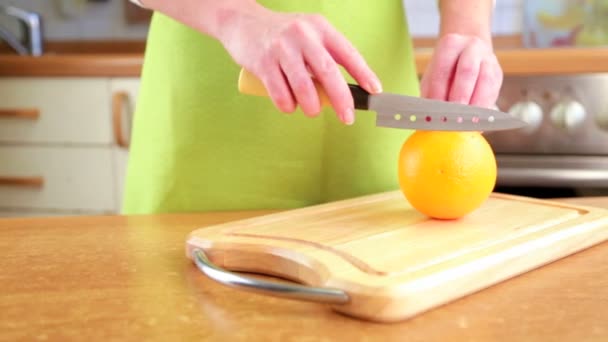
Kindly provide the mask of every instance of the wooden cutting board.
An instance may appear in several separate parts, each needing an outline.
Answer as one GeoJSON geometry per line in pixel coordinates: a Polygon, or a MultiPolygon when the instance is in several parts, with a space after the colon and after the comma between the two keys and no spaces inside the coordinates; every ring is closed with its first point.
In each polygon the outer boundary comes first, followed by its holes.
{"type": "Polygon", "coordinates": [[[306,285],[343,290],[348,296],[347,303],[329,304],[336,311],[365,320],[388,322],[403,320],[599,243],[608,239],[608,210],[578,206],[512,195],[494,194],[476,211],[463,219],[452,221],[440,221],[427,218],[413,209],[399,191],[380,194],[299,209],[198,229],[189,234],[186,245],[187,256],[193,260],[193,250],[201,249],[215,265],[229,271],[244,271],[277,276],[306,285]]]}

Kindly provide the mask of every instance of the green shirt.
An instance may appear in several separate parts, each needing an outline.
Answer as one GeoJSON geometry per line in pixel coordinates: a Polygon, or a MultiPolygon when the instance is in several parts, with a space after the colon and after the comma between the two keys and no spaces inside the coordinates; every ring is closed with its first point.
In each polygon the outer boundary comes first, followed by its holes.
{"type": "MultiPolygon", "coordinates": [[[[240,68],[217,41],[156,12],[151,24],[141,81],[140,93],[134,119],[124,198],[124,213],[132,214],[143,213],[267,209],[289,209],[390,190],[398,189],[397,162],[400,147],[411,132],[402,130],[375,127],[375,112],[357,111],[355,125],[349,126],[341,124],[331,107],[315,118],[308,118],[299,110],[289,116],[276,109],[269,98],[244,95],[237,91],[237,81],[240,68]]],[[[265,6],[280,11],[321,13],[355,45],[381,80],[384,91],[418,96],[419,91],[412,47],[401,0],[347,0],[343,1],[315,0],[268,0],[259,2],[265,6]]],[[[344,73],[349,82],[354,82],[350,76],[344,73]]]]}

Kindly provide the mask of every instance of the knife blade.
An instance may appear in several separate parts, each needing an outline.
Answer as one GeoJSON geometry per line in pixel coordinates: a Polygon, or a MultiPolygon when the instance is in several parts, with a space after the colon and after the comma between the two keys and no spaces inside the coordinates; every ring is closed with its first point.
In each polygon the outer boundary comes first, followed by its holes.
{"type": "MultiPolygon", "coordinates": [[[[497,110],[445,101],[428,99],[418,97],[389,93],[371,94],[358,85],[348,84],[350,90],[354,100],[355,108],[360,110],[376,112],[376,126],[388,128],[443,131],[495,131],[521,128],[527,125],[526,122],[507,113],[497,110]]],[[[244,94],[269,97],[264,85],[255,75],[243,68],[240,72],[238,86],[239,92],[244,94]]],[[[332,106],[329,98],[319,83],[314,81],[319,97],[322,106],[332,106]]]]}

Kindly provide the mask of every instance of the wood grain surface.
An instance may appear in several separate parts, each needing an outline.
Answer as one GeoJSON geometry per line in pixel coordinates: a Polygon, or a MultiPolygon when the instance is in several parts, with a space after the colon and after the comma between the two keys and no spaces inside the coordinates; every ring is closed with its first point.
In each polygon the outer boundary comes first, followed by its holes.
{"type": "MultiPolygon", "coordinates": [[[[608,72],[608,49],[603,47],[593,48],[582,48],[559,48],[537,49],[511,49],[497,50],[496,55],[503,70],[505,76],[534,75],[568,75],[584,73],[601,73],[608,72]]],[[[417,51],[416,56],[416,66],[419,74],[422,74],[428,67],[430,63],[432,55],[432,49],[417,51]]]]}
{"type": "Polygon", "coordinates": [[[143,54],[51,54],[38,57],[3,55],[0,54],[0,76],[27,77],[140,77],[143,61],[143,54]]]}
{"type": "MultiPolygon", "coordinates": [[[[269,212],[224,213],[115,217],[18,218],[0,220],[0,341],[136,340],[157,341],[507,341],[606,341],[608,337],[608,262],[608,244],[599,245],[475,294],[430,311],[409,321],[393,324],[370,323],[346,317],[320,305],[272,298],[239,291],[216,284],[202,275],[184,254],[183,245],[188,233],[199,227],[265,214],[269,212]]],[[[586,205],[608,206],[608,198],[584,200],[586,205]]]]}
{"type": "Polygon", "coordinates": [[[408,319],[430,309],[510,278],[608,239],[608,210],[582,207],[511,195],[494,194],[476,211],[459,220],[431,220],[413,209],[404,199],[400,191],[394,191],[290,211],[201,229],[193,232],[188,240],[188,250],[203,249],[216,264],[229,270],[247,271],[279,276],[316,287],[326,287],[344,290],[349,297],[348,303],[333,305],[333,309],[364,320],[390,322],[408,319]]]}
{"type": "MultiPolygon", "coordinates": [[[[8,54],[0,54],[0,76],[47,77],[65,76],[76,77],[136,77],[140,76],[144,57],[143,53],[134,53],[133,50],[142,43],[126,52],[109,53],[107,47],[100,53],[86,53],[81,50],[74,48],[71,53],[50,54],[40,57],[24,57],[8,54]]],[[[496,53],[505,75],[533,75],[566,74],[608,72],[608,48],[584,48],[573,48],[529,49],[514,48],[498,49],[496,53]]],[[[415,64],[419,75],[425,71],[431,61],[432,49],[416,49],[415,54],[415,64]]]]}

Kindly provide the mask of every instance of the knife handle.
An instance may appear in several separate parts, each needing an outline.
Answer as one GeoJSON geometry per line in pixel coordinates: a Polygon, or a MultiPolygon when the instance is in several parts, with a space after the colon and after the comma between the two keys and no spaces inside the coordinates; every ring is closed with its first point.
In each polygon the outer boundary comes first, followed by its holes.
{"type": "MultiPolygon", "coordinates": [[[[238,89],[240,93],[249,95],[269,97],[267,90],[262,81],[246,69],[242,68],[240,72],[238,83],[238,89]]],[[[348,84],[350,90],[354,100],[355,108],[364,110],[368,110],[369,93],[358,85],[348,84]]],[[[331,101],[321,85],[313,78],[313,83],[319,96],[321,106],[331,107],[331,101]]]]}

